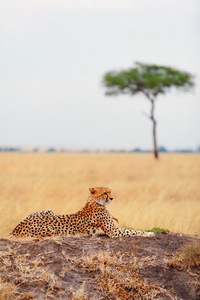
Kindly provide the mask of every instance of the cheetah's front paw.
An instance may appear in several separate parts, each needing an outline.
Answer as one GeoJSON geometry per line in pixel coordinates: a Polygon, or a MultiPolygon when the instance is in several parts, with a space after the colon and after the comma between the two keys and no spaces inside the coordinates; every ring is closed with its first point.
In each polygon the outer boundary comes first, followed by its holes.
{"type": "Polygon", "coordinates": [[[154,237],[155,235],[155,233],[153,232],[147,232],[147,237],[154,237]]]}

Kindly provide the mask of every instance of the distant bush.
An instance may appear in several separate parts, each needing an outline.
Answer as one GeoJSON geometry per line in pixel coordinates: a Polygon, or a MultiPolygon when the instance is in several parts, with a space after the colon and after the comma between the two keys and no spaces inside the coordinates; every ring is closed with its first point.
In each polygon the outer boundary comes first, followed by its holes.
{"type": "Polygon", "coordinates": [[[177,153],[193,153],[193,150],[191,149],[178,149],[174,151],[177,153]]]}
{"type": "Polygon", "coordinates": [[[49,150],[48,148],[46,152],[56,152],[56,149],[52,148],[49,148],[49,150]]]}
{"type": "Polygon", "coordinates": [[[0,151],[5,152],[17,152],[21,151],[21,149],[16,147],[7,147],[3,148],[0,148],[0,151]]]}
{"type": "Polygon", "coordinates": [[[158,152],[168,152],[168,150],[164,147],[162,146],[158,148],[158,152]]]}

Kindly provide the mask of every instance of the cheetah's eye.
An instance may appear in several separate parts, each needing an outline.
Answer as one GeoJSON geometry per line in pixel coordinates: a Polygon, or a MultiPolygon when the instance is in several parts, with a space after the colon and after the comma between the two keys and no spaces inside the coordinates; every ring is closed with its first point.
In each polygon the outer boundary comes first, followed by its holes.
{"type": "Polygon", "coordinates": [[[108,194],[105,192],[104,194],[107,196],[108,194]]]}

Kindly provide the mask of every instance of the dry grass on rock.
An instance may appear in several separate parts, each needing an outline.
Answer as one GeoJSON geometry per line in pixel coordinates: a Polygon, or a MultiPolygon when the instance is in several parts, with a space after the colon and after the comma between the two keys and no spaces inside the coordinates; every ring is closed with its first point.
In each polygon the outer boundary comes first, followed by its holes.
{"type": "MultiPolygon", "coordinates": [[[[166,300],[171,299],[198,300],[200,295],[199,286],[199,265],[191,263],[185,268],[179,268],[169,262],[175,257],[180,258],[180,253],[185,253],[183,249],[188,249],[189,245],[193,245],[198,242],[198,238],[158,233],[155,238],[136,237],[130,238],[110,239],[106,237],[65,237],[34,239],[24,239],[4,238],[0,239],[0,300],[8,300],[12,299],[21,300],[33,299],[37,300],[66,299],[80,300],[119,299],[153,299],[166,300]]],[[[192,251],[192,255],[187,253],[187,257],[196,257],[197,250],[192,251]]],[[[183,255],[182,264],[185,259],[183,255]]]]}

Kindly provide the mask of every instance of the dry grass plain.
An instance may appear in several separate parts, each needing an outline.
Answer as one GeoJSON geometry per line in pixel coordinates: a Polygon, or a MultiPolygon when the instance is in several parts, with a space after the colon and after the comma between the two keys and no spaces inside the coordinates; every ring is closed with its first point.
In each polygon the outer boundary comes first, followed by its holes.
{"type": "Polygon", "coordinates": [[[0,153],[0,234],[7,234],[23,219],[31,212],[48,209],[52,209],[57,214],[66,214],[75,212],[85,205],[88,194],[88,188],[96,186],[108,186],[113,192],[114,202],[107,207],[111,214],[120,221],[118,226],[140,229],[148,229],[154,227],[166,228],[173,232],[194,233],[200,233],[200,154],[162,154],[159,161],[155,161],[151,154],[96,154],[38,153],[0,153]]]}

